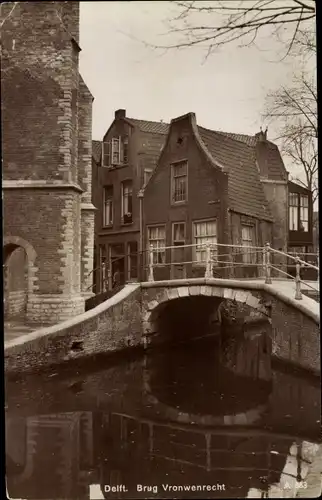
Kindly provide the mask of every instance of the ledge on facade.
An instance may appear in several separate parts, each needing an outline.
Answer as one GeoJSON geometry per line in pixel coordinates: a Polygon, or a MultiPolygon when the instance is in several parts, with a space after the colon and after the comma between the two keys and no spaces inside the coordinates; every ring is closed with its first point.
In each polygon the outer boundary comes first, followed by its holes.
{"type": "Polygon", "coordinates": [[[81,210],[97,210],[97,208],[91,203],[81,203],[81,210]]]}
{"type": "Polygon", "coordinates": [[[84,190],[77,184],[72,182],[68,183],[59,181],[37,180],[23,179],[18,180],[2,180],[2,189],[71,189],[76,191],[80,193],[84,193],[84,190]]]}

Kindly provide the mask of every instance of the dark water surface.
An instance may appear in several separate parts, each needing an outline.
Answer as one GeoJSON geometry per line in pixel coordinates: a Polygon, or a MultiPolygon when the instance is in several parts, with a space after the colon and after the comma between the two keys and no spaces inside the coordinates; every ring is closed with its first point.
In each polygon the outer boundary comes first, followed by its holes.
{"type": "Polygon", "coordinates": [[[193,341],[185,345],[173,346],[112,365],[110,359],[82,370],[71,367],[69,372],[53,372],[14,381],[7,380],[6,395],[6,451],[8,496],[19,499],[184,498],[239,498],[271,496],[290,497],[307,488],[308,472],[319,450],[320,434],[320,382],[271,366],[266,335],[254,333],[241,341],[222,344],[216,339],[193,341]]]}

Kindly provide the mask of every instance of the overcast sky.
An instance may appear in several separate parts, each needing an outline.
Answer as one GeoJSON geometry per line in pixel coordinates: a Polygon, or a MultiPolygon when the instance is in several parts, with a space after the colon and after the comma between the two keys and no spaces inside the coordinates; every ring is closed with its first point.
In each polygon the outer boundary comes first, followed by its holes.
{"type": "MultiPolygon", "coordinates": [[[[167,31],[163,21],[170,17],[174,7],[168,2],[147,1],[143,2],[92,2],[81,2],[80,43],[82,50],[80,58],[80,69],[85,81],[95,98],[93,106],[93,139],[101,140],[112,121],[116,109],[125,108],[128,117],[168,122],[173,118],[188,112],[195,112],[198,124],[212,129],[251,134],[258,132],[261,125],[266,126],[261,119],[265,96],[269,90],[275,89],[289,81],[297,63],[293,58],[287,62],[277,62],[281,57],[280,47],[271,43],[272,37],[265,35],[260,45],[262,50],[255,47],[239,49],[234,46],[226,46],[204,62],[205,49],[177,51],[172,49],[163,55],[140,42],[163,43],[163,37],[158,36],[167,31]]],[[[271,124],[267,135],[272,139],[277,132],[271,124]]]]}

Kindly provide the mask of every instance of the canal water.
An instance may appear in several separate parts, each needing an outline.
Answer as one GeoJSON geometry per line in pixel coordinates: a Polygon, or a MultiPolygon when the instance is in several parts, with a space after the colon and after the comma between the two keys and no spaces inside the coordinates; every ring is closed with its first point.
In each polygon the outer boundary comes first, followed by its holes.
{"type": "Polygon", "coordinates": [[[166,346],[122,359],[105,358],[88,363],[19,379],[6,379],[6,465],[8,498],[16,499],[43,499],[160,498],[209,498],[318,497],[321,491],[320,398],[320,381],[271,363],[268,331],[264,329],[252,329],[194,340],[184,344],[166,346]]]}

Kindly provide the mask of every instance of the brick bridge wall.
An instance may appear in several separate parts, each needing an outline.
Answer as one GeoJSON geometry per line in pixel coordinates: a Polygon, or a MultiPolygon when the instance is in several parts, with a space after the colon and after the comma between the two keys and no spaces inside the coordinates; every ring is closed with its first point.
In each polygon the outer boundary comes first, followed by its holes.
{"type": "MultiPolygon", "coordinates": [[[[125,347],[136,346],[148,347],[149,337],[153,333],[153,316],[161,305],[188,295],[202,295],[214,297],[214,304],[218,307],[219,300],[229,299],[248,305],[269,318],[272,328],[272,351],[275,357],[320,374],[320,360],[319,327],[316,321],[306,315],[302,311],[259,288],[252,284],[255,289],[249,290],[240,290],[240,282],[237,287],[202,286],[198,285],[190,286],[163,287],[150,284],[129,284],[119,293],[99,306],[71,320],[49,328],[40,330],[19,338],[5,345],[5,362],[7,370],[14,371],[33,369],[63,362],[71,359],[120,350],[125,347]]],[[[243,282],[243,288],[248,286],[243,282]]]]}

